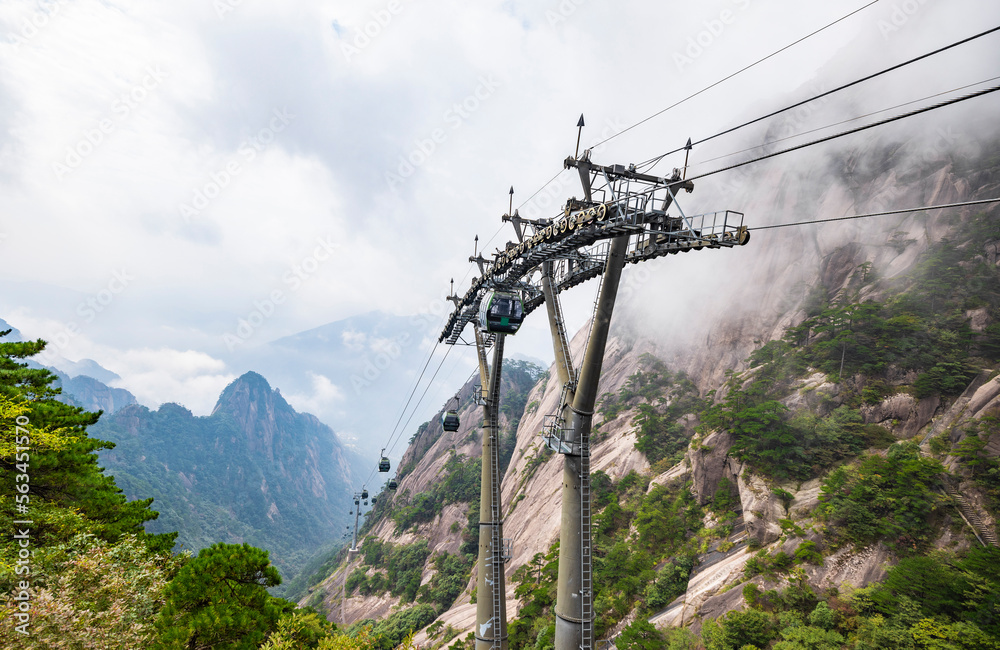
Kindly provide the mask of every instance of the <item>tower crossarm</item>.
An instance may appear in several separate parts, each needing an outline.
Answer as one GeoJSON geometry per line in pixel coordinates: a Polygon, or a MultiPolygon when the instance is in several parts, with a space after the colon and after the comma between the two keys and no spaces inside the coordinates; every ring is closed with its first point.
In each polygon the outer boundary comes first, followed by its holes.
{"type": "Polygon", "coordinates": [[[532,222],[534,233],[529,236],[522,231],[518,242],[509,242],[494,254],[492,260],[476,259],[482,275],[474,279],[466,294],[454,301],[456,305],[438,340],[452,345],[458,341],[466,325],[475,319],[484,294],[491,290],[522,291],[526,313],[543,303],[539,283],[530,281],[543,263],[563,260],[579,262],[565,265],[564,276],[555,280],[556,291],[561,291],[600,274],[603,268],[593,264],[594,256],[589,252],[596,243],[622,235],[629,235],[630,240],[626,263],[636,263],[674,253],[711,248],[729,248],[749,242],[749,233],[740,212],[725,210],[687,216],[676,201],[678,190],[693,191],[693,182],[681,180],[677,169],[671,177],[661,177],[636,171],[634,165],[594,165],[585,151],[584,159],[567,159],[566,166],[578,168],[588,181],[584,187],[590,200],[568,199],[560,216],[550,221],[532,222]]]}

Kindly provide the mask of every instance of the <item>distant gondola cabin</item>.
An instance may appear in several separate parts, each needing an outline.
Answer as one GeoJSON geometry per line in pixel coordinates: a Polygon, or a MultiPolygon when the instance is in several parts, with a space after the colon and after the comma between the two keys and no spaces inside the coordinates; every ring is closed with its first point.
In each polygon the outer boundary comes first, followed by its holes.
{"type": "Polygon", "coordinates": [[[386,456],[382,456],[379,462],[378,471],[381,472],[390,472],[390,460],[386,456]]]}
{"type": "Polygon", "coordinates": [[[396,479],[393,478],[388,481],[388,486],[387,484],[388,489],[395,491],[397,489],[398,485],[396,479]]]}
{"type": "Polygon", "coordinates": [[[460,420],[456,410],[447,410],[442,416],[441,420],[443,429],[446,431],[453,432],[459,430],[460,420]]]}
{"type": "Polygon", "coordinates": [[[524,318],[523,304],[519,296],[511,292],[494,291],[487,294],[482,300],[480,305],[479,320],[480,329],[485,332],[494,333],[513,334],[517,332],[524,318]]]}

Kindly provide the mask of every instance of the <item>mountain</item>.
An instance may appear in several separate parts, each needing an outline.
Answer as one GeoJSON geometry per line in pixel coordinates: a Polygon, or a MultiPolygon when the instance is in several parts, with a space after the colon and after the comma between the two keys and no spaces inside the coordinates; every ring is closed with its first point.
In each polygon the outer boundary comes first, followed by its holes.
{"type": "MultiPolygon", "coordinates": [[[[254,347],[237,347],[226,360],[235,373],[253,369],[260,372],[282,389],[288,400],[302,410],[307,410],[337,429],[343,442],[374,461],[380,450],[379,444],[393,427],[395,414],[385,407],[386,398],[408,391],[426,356],[425,338],[437,333],[428,331],[432,317],[409,317],[371,312],[324,325],[254,347]]],[[[454,389],[439,383],[428,399],[443,401],[454,389]]]]}
{"type": "Polygon", "coordinates": [[[89,377],[97,380],[105,384],[109,384],[116,380],[122,379],[118,374],[105,368],[92,359],[82,359],[75,362],[58,356],[54,361],[54,364],[59,371],[72,378],[77,378],[83,376],[89,377]]]}
{"type": "Polygon", "coordinates": [[[87,375],[81,375],[72,377],[54,368],[50,368],[59,379],[56,385],[62,388],[64,401],[83,408],[89,411],[103,411],[106,415],[110,415],[127,406],[137,404],[135,396],[125,389],[111,387],[102,381],[87,375]]]}
{"type": "MultiPolygon", "coordinates": [[[[757,233],[747,249],[673,258],[626,278],[604,361],[593,443],[595,631],[604,640],[662,632],[680,647],[693,647],[698,633],[708,648],[759,647],[800,634],[825,636],[832,647],[887,647],[893,634],[914,638],[935,626],[935,634],[979,637],[1000,633],[990,608],[1000,592],[996,525],[1000,515],[1000,258],[1000,210],[995,204],[953,211],[916,212],[878,221],[757,233]],[[983,586],[976,597],[961,599],[965,578],[983,586]],[[950,610],[940,603],[946,593],[963,603],[950,610]],[[707,270],[704,278],[678,271],[688,266],[707,270]]],[[[416,431],[404,458],[406,480],[369,515],[359,555],[333,558],[302,601],[321,608],[340,625],[371,619],[387,634],[427,625],[415,640],[427,647],[468,647],[475,618],[473,568],[461,564],[469,508],[460,501],[425,510],[451,484],[463,485],[457,460],[476,458],[477,414],[467,405],[461,432],[441,436],[430,427],[416,431]]],[[[891,208],[990,198],[1000,195],[1000,143],[987,141],[975,155],[939,150],[912,156],[904,143],[871,142],[826,161],[818,170],[770,167],[744,181],[757,198],[747,204],[774,222],[837,217],[891,208]]],[[[503,482],[504,535],[514,539],[513,558],[506,568],[510,647],[551,647],[563,461],[543,447],[539,435],[545,414],[554,412],[560,388],[545,375],[528,392],[503,482]]],[[[583,327],[571,341],[573,359],[580,359],[588,333],[583,327]]]]}
{"type": "Polygon", "coordinates": [[[7,335],[6,340],[14,342],[18,342],[24,340],[19,330],[15,328],[6,321],[0,317],[0,331],[11,330],[10,334],[7,335]]]}
{"type": "Polygon", "coordinates": [[[297,413],[261,375],[249,371],[225,388],[210,416],[197,417],[180,405],[168,403],[153,411],[135,404],[103,417],[90,431],[94,437],[115,442],[115,448],[101,453],[100,460],[130,498],[155,497],[153,508],[161,513],[157,520],[146,525],[150,532],[179,531],[178,544],[192,552],[219,541],[252,544],[270,551],[272,561],[287,578],[295,574],[314,553],[335,543],[348,523],[347,506],[355,482],[354,469],[362,462],[341,444],[335,433],[311,414],[297,413]]]}

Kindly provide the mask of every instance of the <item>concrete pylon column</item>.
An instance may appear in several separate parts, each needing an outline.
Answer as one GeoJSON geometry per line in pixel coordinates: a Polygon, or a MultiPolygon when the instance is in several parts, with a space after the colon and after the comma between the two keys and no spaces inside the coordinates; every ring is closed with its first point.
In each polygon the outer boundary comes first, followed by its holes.
{"type": "Polygon", "coordinates": [[[577,451],[582,444],[588,448],[594,408],[610,324],[628,244],[628,235],[621,235],[611,241],[600,292],[593,319],[590,336],[571,409],[571,425],[566,433],[566,441],[575,452],[564,456],[558,584],[556,608],[555,650],[579,650],[583,639],[582,574],[581,496],[582,470],[581,457],[577,451]]]}
{"type": "MultiPolygon", "coordinates": [[[[475,650],[507,649],[506,601],[505,584],[501,544],[503,537],[502,529],[498,459],[499,455],[499,433],[497,425],[497,415],[499,404],[499,388],[502,370],[504,335],[498,333],[493,351],[493,362],[488,374],[481,364],[481,376],[489,376],[489,383],[484,408],[484,426],[482,448],[482,468],[478,558],[477,571],[477,619],[475,633],[475,650]]],[[[482,339],[477,330],[477,344],[482,351],[482,339]]],[[[480,356],[481,360],[485,359],[484,351],[480,356]]]]}

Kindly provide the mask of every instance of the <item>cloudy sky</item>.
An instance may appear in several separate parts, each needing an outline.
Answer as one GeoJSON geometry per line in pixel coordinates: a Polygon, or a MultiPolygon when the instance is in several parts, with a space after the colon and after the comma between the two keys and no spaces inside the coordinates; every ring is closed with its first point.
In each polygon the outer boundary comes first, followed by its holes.
{"type": "MultiPolygon", "coordinates": [[[[657,2],[584,0],[451,2],[432,0],[327,1],[301,0],[4,0],[0,13],[0,315],[30,338],[47,338],[54,353],[72,360],[91,358],[123,376],[121,384],[149,405],[175,400],[205,414],[236,371],[226,360],[237,350],[374,310],[395,314],[441,313],[451,277],[465,291],[476,234],[489,252],[513,236],[506,228],[496,235],[513,185],[522,216],[547,216],[577,188],[566,173],[524,206],[529,196],[562,168],[562,160],[573,152],[579,113],[587,115],[582,146],[590,146],[865,4],[869,0],[657,2]]],[[[641,161],[745,119],[1000,24],[1000,5],[988,0],[880,0],[833,27],[597,148],[593,159],[609,164],[641,161]]],[[[1000,40],[994,35],[895,82],[851,96],[857,110],[887,106],[996,76],[1000,40]]],[[[507,349],[550,360],[544,320],[537,317],[507,349]]],[[[591,290],[566,298],[572,330],[584,321],[591,290]]],[[[741,149],[746,141],[735,137],[694,152],[693,160],[741,149]]],[[[698,200],[712,202],[707,183],[698,200]]]]}

